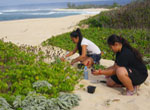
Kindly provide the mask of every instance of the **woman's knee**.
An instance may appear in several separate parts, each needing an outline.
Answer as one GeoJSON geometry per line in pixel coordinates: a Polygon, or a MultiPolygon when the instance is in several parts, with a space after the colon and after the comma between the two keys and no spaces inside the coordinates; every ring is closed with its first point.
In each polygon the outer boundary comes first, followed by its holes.
{"type": "Polygon", "coordinates": [[[111,78],[108,78],[107,81],[106,85],[107,83],[107,86],[112,87],[116,84],[111,78]]]}
{"type": "Polygon", "coordinates": [[[81,62],[83,63],[81,64],[87,65],[88,61],[87,60],[85,60],[81,62]]]}
{"type": "Polygon", "coordinates": [[[89,58],[85,59],[83,62],[82,60],[82,64],[86,65],[90,66],[88,65],[92,65],[93,61],[91,58],[89,58]]]}
{"type": "Polygon", "coordinates": [[[116,74],[118,78],[121,77],[128,76],[128,73],[125,67],[118,67],[116,70],[116,74]]]}

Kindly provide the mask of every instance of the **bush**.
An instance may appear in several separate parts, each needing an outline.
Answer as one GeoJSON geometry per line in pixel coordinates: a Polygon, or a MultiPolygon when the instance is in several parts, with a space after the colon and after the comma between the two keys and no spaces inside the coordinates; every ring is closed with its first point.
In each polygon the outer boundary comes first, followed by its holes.
{"type": "Polygon", "coordinates": [[[127,5],[120,8],[115,9],[107,12],[103,12],[97,15],[86,20],[81,21],[80,24],[80,25],[85,24],[87,24],[92,27],[101,27],[114,28],[118,28],[122,29],[125,28],[132,29],[130,28],[138,29],[136,28],[146,29],[150,29],[150,1],[148,0],[144,0],[139,2],[140,1],[133,2],[127,5]]]}

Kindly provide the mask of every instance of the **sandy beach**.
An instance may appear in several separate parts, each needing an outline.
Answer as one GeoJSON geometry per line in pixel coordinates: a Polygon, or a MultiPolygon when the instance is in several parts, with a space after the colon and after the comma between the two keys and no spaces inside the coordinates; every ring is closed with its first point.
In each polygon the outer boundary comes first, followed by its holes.
{"type": "Polygon", "coordinates": [[[74,27],[79,21],[84,19],[88,17],[88,15],[77,15],[75,16],[71,16],[59,18],[54,18],[36,19],[21,20],[13,21],[6,21],[0,22],[0,38],[7,37],[6,41],[10,41],[16,44],[22,44],[35,45],[33,46],[38,45],[42,42],[51,37],[55,35],[61,34],[67,32],[68,32],[74,29],[74,27]]]}
{"type": "MultiPolygon", "coordinates": [[[[106,84],[102,83],[100,83],[100,80],[105,80],[104,76],[93,76],[89,71],[89,80],[82,80],[79,84],[76,89],[75,93],[82,97],[81,98],[80,106],[77,107],[72,110],[149,110],[150,106],[149,101],[150,103],[150,77],[146,80],[144,84],[141,85],[138,91],[134,96],[130,96],[122,95],[122,92],[125,92],[125,88],[111,88],[106,86],[106,84]],[[87,93],[87,89],[86,89],[88,85],[96,86],[96,90],[94,94],[91,94],[87,93]],[[83,89],[79,89],[79,87],[78,87],[80,84],[84,85],[84,87],[83,89]]],[[[112,65],[114,63],[112,62],[113,61],[101,59],[101,64],[107,67],[112,65]]],[[[150,71],[149,72],[150,74],[150,71]]]]}
{"type": "MultiPolygon", "coordinates": [[[[105,80],[104,76],[92,76],[89,69],[89,80],[83,80],[76,86],[76,90],[73,92],[81,96],[82,101],[81,99],[80,104],[78,107],[73,108],[73,110],[149,110],[150,108],[150,77],[146,80],[144,84],[142,84],[138,91],[138,94],[133,96],[125,96],[120,93],[125,90],[122,88],[110,88],[106,86],[106,84],[98,82],[101,80],[105,80]],[[97,87],[95,92],[96,93],[92,94],[87,93],[86,89],[88,85],[93,85],[97,87]],[[79,88],[80,83],[81,84],[85,86],[83,88],[79,88]]],[[[72,31],[76,26],[79,22],[79,21],[94,15],[73,15],[75,16],[71,16],[59,18],[55,18],[35,19],[22,20],[12,21],[6,21],[0,22],[0,38],[8,37],[4,40],[6,41],[10,41],[18,45],[23,44],[31,45],[36,46],[34,45],[39,45],[44,41],[49,38],[55,35],[61,34],[67,32],[72,31]]],[[[106,60],[102,59],[101,64],[107,67],[113,65],[114,62],[110,60],[106,60]]],[[[99,9],[95,9],[100,12],[101,11],[103,11],[99,9]]],[[[72,58],[73,58],[78,54],[75,54],[72,58]]],[[[95,11],[91,9],[90,9],[88,10],[95,11]]]]}

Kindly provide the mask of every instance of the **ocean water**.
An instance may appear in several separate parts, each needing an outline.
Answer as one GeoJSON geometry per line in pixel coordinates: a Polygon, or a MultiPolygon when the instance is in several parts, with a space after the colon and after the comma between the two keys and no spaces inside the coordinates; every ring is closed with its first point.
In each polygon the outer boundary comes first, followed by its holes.
{"type": "MultiPolygon", "coordinates": [[[[87,14],[98,14],[98,12],[79,11],[59,11],[55,9],[63,8],[67,8],[67,2],[60,2],[58,3],[49,3],[33,4],[28,4],[9,6],[0,6],[0,21],[15,20],[25,19],[40,18],[52,18],[68,16],[74,15],[87,14]]],[[[89,4],[100,4],[104,5],[105,4],[110,5],[116,2],[122,5],[126,4],[130,2],[130,0],[113,0],[109,1],[97,1],[81,2],[76,2],[74,3],[78,5],[89,4]]]]}

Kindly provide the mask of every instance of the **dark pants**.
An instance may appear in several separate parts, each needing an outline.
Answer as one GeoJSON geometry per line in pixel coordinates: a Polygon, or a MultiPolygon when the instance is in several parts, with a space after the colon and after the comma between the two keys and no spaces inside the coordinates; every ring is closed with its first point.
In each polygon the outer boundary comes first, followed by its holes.
{"type": "Polygon", "coordinates": [[[99,64],[99,62],[101,58],[101,54],[89,54],[91,55],[87,55],[87,56],[92,58],[95,64],[99,64]]]}

